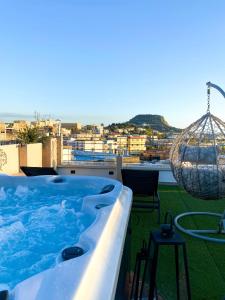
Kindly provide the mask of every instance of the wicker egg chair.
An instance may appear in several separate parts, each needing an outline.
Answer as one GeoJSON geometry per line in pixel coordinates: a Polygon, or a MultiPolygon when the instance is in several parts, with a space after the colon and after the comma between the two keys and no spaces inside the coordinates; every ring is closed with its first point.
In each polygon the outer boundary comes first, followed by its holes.
{"type": "MultiPolygon", "coordinates": [[[[221,88],[214,84],[207,82],[208,90],[208,106],[207,113],[184,130],[176,140],[171,149],[170,155],[171,167],[173,174],[179,185],[183,187],[186,191],[194,197],[205,200],[217,200],[225,197],[225,123],[210,112],[210,88],[214,86],[225,98],[225,93],[221,88]]],[[[225,239],[215,238],[209,237],[201,234],[208,233],[225,233],[223,226],[223,222],[225,225],[224,213],[220,214],[209,212],[188,212],[180,215],[175,218],[175,224],[177,228],[186,233],[195,237],[207,240],[221,243],[225,243],[225,239]],[[179,222],[182,218],[191,215],[206,215],[219,218],[218,229],[200,230],[195,230],[185,229],[179,222]]]]}

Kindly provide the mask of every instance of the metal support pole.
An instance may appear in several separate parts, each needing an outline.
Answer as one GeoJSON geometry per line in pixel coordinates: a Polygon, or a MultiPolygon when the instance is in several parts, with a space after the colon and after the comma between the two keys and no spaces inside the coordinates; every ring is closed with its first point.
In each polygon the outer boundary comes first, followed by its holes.
{"type": "Polygon", "coordinates": [[[150,274],[150,281],[149,296],[148,300],[152,300],[154,299],[154,295],[156,284],[157,269],[158,255],[159,247],[156,243],[156,245],[154,245],[154,251],[152,263],[150,274]]]}
{"type": "Polygon", "coordinates": [[[176,272],[176,279],[177,295],[177,300],[180,300],[180,295],[179,280],[179,250],[177,245],[175,245],[175,256],[176,272]]]}
{"type": "Polygon", "coordinates": [[[191,300],[191,291],[190,286],[189,273],[188,266],[187,255],[186,246],[187,245],[183,244],[183,251],[184,263],[186,282],[186,286],[187,290],[188,300],[191,300]]]}

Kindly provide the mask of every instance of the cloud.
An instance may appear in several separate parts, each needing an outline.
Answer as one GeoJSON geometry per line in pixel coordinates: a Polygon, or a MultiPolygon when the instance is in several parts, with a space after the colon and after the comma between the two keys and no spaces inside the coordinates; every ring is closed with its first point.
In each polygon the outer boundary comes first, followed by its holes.
{"type": "MultiPolygon", "coordinates": [[[[106,125],[115,122],[124,122],[129,120],[130,118],[129,116],[119,115],[114,116],[112,115],[75,115],[77,114],[72,115],[68,115],[64,114],[65,115],[45,114],[40,114],[40,119],[59,119],[63,122],[79,122],[83,124],[98,124],[103,123],[106,125]]],[[[34,121],[35,119],[35,115],[33,114],[27,114],[6,112],[2,112],[1,114],[0,112],[0,121],[7,122],[11,122],[15,120],[23,120],[34,121]]]]}
{"type": "Polygon", "coordinates": [[[13,113],[3,112],[1,113],[0,114],[0,120],[7,121],[12,121],[18,119],[27,119],[25,120],[30,119],[28,120],[33,119],[34,119],[34,114],[23,114],[13,113]]]}

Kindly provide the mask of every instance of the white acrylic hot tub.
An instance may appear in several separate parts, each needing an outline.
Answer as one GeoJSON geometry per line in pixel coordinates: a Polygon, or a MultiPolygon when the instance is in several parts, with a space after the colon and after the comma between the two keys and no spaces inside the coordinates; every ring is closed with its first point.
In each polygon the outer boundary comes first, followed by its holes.
{"type": "MultiPolygon", "coordinates": [[[[31,277],[17,284],[10,292],[10,300],[103,300],[114,299],[123,248],[129,217],[132,199],[132,192],[118,181],[101,177],[69,176],[56,176],[22,177],[1,176],[0,181],[0,186],[1,192],[8,188],[19,186],[38,187],[44,190],[55,186],[59,194],[66,190],[69,193],[76,193],[76,187],[87,189],[99,191],[106,185],[114,185],[114,189],[108,193],[91,195],[83,197],[82,213],[87,214],[93,217],[93,222],[80,236],[75,245],[81,247],[85,253],[78,257],[62,262],[61,259],[61,253],[58,254],[57,262],[54,266],[31,277]],[[95,207],[100,204],[108,205],[98,209],[95,207]]],[[[55,237],[56,242],[57,244],[57,237],[55,237]]]]}

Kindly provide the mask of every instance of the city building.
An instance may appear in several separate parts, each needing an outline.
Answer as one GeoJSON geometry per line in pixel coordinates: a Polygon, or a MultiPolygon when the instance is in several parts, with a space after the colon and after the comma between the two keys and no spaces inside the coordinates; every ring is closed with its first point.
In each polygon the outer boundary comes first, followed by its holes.
{"type": "Polygon", "coordinates": [[[6,140],[6,126],[4,122],[0,122],[0,140],[6,140]]]}
{"type": "Polygon", "coordinates": [[[104,150],[104,145],[103,141],[97,140],[75,140],[67,144],[72,145],[73,149],[73,150],[88,151],[99,152],[103,152],[104,150]]]}
{"type": "Polygon", "coordinates": [[[122,154],[128,150],[128,137],[126,136],[117,136],[116,139],[118,147],[118,153],[121,154],[122,154]]]}
{"type": "Polygon", "coordinates": [[[82,124],[80,123],[76,123],[78,122],[74,123],[74,128],[78,131],[82,129],[82,124]]]}
{"type": "Polygon", "coordinates": [[[44,134],[49,135],[56,136],[60,136],[61,134],[61,121],[57,119],[58,120],[49,119],[45,119],[47,120],[38,120],[34,122],[32,122],[32,125],[37,127],[42,130],[44,134]]]}
{"type": "Polygon", "coordinates": [[[118,145],[116,141],[117,140],[111,139],[107,139],[104,144],[104,152],[112,153],[116,154],[114,153],[117,153],[118,145]]]}
{"type": "Polygon", "coordinates": [[[72,135],[75,140],[90,140],[88,141],[95,140],[100,140],[101,138],[101,134],[97,133],[76,133],[78,134],[74,134],[72,135]]]}
{"type": "Polygon", "coordinates": [[[71,129],[63,128],[61,128],[61,132],[64,137],[70,137],[71,135],[71,129]]]}
{"type": "Polygon", "coordinates": [[[18,132],[25,129],[30,126],[31,123],[29,121],[23,120],[15,120],[13,123],[12,127],[13,131],[18,132]]]}
{"type": "Polygon", "coordinates": [[[95,125],[94,128],[96,133],[101,134],[99,135],[103,135],[104,131],[104,126],[102,125],[95,125]]]}
{"type": "Polygon", "coordinates": [[[146,135],[129,135],[127,140],[127,144],[128,152],[131,154],[137,154],[141,152],[146,150],[146,135]]]}
{"type": "Polygon", "coordinates": [[[80,131],[83,127],[81,124],[76,122],[77,123],[63,123],[62,122],[61,127],[66,129],[71,130],[71,134],[74,134],[80,132],[80,131]]]}

